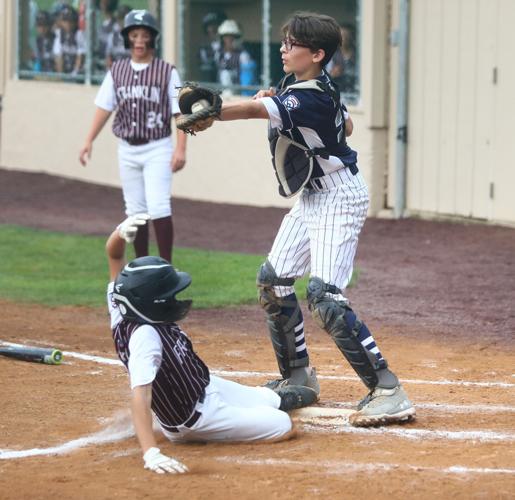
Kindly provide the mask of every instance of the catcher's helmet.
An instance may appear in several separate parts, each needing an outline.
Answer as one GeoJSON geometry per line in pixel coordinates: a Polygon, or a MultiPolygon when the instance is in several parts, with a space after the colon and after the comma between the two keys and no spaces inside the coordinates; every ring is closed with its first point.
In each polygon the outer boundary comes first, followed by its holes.
{"type": "Polygon", "coordinates": [[[131,30],[137,28],[146,28],[153,34],[150,46],[151,48],[155,48],[155,41],[159,34],[159,31],[157,21],[153,15],[149,11],[143,10],[132,10],[125,16],[124,23],[124,27],[121,31],[124,41],[125,49],[130,49],[130,44],[128,35],[131,30]]]}
{"type": "Polygon", "coordinates": [[[191,306],[192,300],[176,301],[176,295],[190,285],[191,281],[190,275],[184,272],[178,272],[166,260],[159,257],[146,256],[137,258],[126,265],[115,279],[113,297],[124,319],[141,323],[165,323],[178,321],[185,317],[191,306]]]}
{"type": "Polygon", "coordinates": [[[232,19],[228,19],[222,22],[218,28],[218,35],[220,36],[231,35],[235,37],[240,37],[242,33],[236,21],[232,19]]]}

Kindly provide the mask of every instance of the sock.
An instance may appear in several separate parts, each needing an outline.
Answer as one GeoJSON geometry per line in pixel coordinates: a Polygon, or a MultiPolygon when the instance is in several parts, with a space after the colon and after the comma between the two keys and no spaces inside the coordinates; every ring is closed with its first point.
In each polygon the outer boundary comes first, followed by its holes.
{"type": "Polygon", "coordinates": [[[134,243],[133,242],[136,257],[148,256],[149,252],[149,227],[148,223],[143,226],[139,226],[134,243]]]}
{"type": "MultiPolygon", "coordinates": [[[[362,323],[357,337],[361,344],[369,351],[375,355],[378,361],[383,360],[383,357],[372,335],[367,326],[363,323],[362,323]]],[[[345,314],[345,318],[349,327],[353,329],[357,318],[353,311],[349,311],[345,314]]]]}
{"type": "MultiPolygon", "coordinates": [[[[294,327],[295,337],[296,355],[296,359],[304,358],[308,356],[307,348],[305,340],[304,329],[303,316],[300,310],[298,321],[294,327]]],[[[282,307],[282,313],[288,317],[291,318],[294,313],[296,308],[298,304],[298,301],[295,293],[285,296],[282,300],[293,303],[290,305],[282,307]]]]}
{"type": "Polygon", "coordinates": [[[153,222],[160,257],[166,260],[171,263],[172,261],[173,232],[173,225],[171,216],[167,216],[159,219],[154,219],[153,222]]]}

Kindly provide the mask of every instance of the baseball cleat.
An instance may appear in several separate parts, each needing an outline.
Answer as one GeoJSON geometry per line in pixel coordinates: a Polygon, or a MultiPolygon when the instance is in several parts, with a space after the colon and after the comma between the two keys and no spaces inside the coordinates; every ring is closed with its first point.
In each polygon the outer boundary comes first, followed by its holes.
{"type": "Polygon", "coordinates": [[[359,427],[375,426],[393,423],[401,423],[410,421],[415,418],[416,412],[401,385],[392,389],[388,389],[377,387],[368,394],[358,405],[357,411],[353,414],[349,416],[349,423],[354,426],[359,427]]]}
{"type": "Polygon", "coordinates": [[[291,377],[286,379],[282,378],[269,381],[264,386],[277,392],[281,389],[290,386],[302,386],[310,388],[316,392],[317,400],[320,393],[320,388],[316,374],[316,368],[303,368],[293,369],[293,373],[291,377]]]}
{"type": "Polygon", "coordinates": [[[287,385],[275,391],[281,397],[281,403],[279,409],[286,412],[308,406],[317,401],[318,397],[316,391],[308,387],[291,385],[287,385]]]}

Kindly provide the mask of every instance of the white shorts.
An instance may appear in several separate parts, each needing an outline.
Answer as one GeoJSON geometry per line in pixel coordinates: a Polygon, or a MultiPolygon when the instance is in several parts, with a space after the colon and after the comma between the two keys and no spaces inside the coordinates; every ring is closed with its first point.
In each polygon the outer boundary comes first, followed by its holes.
{"type": "Polygon", "coordinates": [[[202,442],[213,441],[250,441],[274,439],[280,438],[292,430],[292,422],[288,414],[278,409],[281,401],[279,396],[273,391],[264,387],[251,387],[243,385],[211,375],[210,383],[206,388],[205,401],[197,403],[195,410],[202,415],[191,428],[181,425],[176,428],[178,432],[174,433],[163,430],[165,436],[174,441],[198,441],[202,442]]]}
{"type": "Polygon", "coordinates": [[[170,197],[172,176],[171,163],[173,148],[171,137],[161,139],[143,145],[133,146],[122,140],[119,142],[118,151],[120,176],[121,180],[127,215],[133,215],[139,213],[148,213],[152,219],[157,219],[171,215],[171,208],[170,197]]]}

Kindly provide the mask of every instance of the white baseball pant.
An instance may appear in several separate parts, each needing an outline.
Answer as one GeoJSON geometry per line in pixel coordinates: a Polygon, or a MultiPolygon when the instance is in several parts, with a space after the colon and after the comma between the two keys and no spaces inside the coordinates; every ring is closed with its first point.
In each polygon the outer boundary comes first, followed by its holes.
{"type": "Polygon", "coordinates": [[[183,425],[177,427],[177,433],[166,432],[163,428],[163,432],[171,441],[250,441],[278,439],[292,430],[292,422],[288,414],[278,409],[281,402],[280,397],[273,391],[265,387],[251,387],[211,375],[209,384],[206,388],[205,401],[197,403],[195,410],[202,414],[194,425],[190,428],[183,425]]]}
{"type": "Polygon", "coordinates": [[[173,148],[172,139],[168,138],[157,140],[144,145],[133,146],[124,141],[119,142],[118,151],[120,175],[127,215],[133,215],[139,213],[148,213],[152,219],[159,219],[171,215],[170,195],[172,178],[171,163],[173,148]]]}
{"type": "MultiPolygon", "coordinates": [[[[358,242],[358,237],[366,218],[369,200],[367,187],[360,173],[350,179],[346,172],[337,171],[318,179],[319,187],[304,189],[290,211],[284,218],[268,258],[278,277],[298,279],[309,272],[311,276],[321,278],[324,282],[334,285],[343,291],[351,280],[353,269],[353,264],[358,242]]],[[[278,296],[286,296],[295,292],[293,287],[279,286],[274,288],[278,296]]],[[[336,300],[344,300],[343,296],[337,295],[336,300]]]]}

